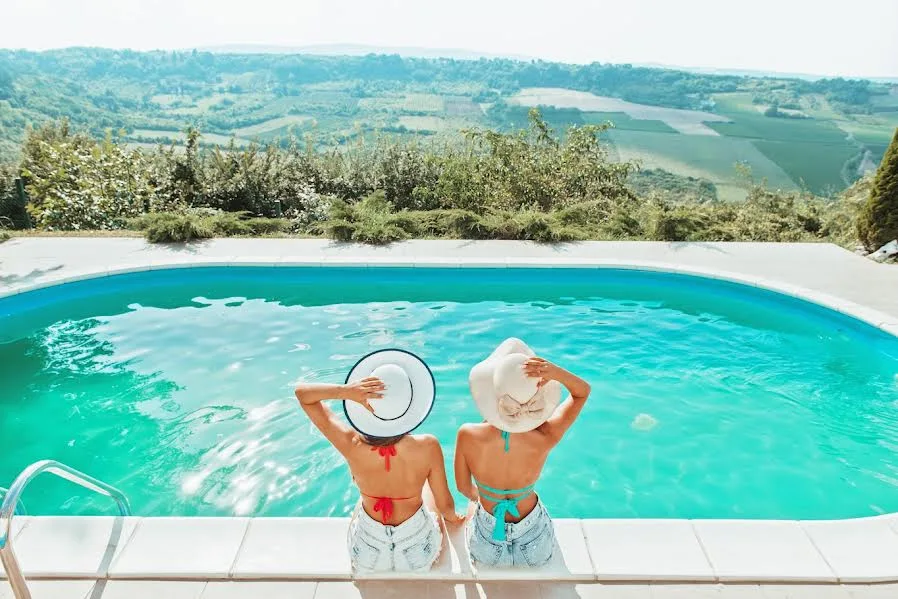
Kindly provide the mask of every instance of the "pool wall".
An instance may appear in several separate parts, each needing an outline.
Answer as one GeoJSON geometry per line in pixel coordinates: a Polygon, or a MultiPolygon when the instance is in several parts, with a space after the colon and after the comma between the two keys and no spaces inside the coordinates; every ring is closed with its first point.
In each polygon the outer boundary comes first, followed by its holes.
{"type": "MultiPolygon", "coordinates": [[[[827,244],[725,244],[595,243],[549,246],[512,242],[409,242],[382,249],[312,240],[219,240],[185,248],[152,246],[136,239],[35,238],[14,240],[0,246],[0,298],[73,281],[148,270],[202,266],[308,266],[484,268],[617,268],[679,273],[759,287],[824,306],[898,336],[898,268],[875,264],[827,244]]],[[[557,519],[558,548],[550,565],[540,569],[496,569],[471,566],[461,529],[451,531],[437,566],[427,574],[391,576],[402,579],[465,581],[523,580],[585,582],[763,582],[868,583],[898,581],[898,513],[874,517],[831,521],[739,520],[557,519]]],[[[351,571],[346,550],[347,518],[178,518],[24,517],[14,519],[12,542],[27,579],[79,580],[359,580],[351,571]]]]}

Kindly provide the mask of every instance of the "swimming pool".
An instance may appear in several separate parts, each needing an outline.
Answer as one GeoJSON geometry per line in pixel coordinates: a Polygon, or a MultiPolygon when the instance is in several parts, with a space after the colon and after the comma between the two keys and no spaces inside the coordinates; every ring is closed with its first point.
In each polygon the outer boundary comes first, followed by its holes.
{"type": "MultiPolygon", "coordinates": [[[[898,510],[898,340],[858,321],[802,301],[750,287],[682,275],[610,269],[534,269],[270,268],[228,267],[151,271],[77,282],[0,299],[0,484],[8,483],[28,462],[56,458],[124,489],[138,515],[347,515],[358,498],[342,460],[310,426],[291,396],[296,380],[340,381],[359,356],[381,347],[401,347],[420,354],[433,368],[439,396],[432,415],[419,431],[437,434],[450,461],[456,427],[479,417],[467,393],[467,371],[506,336],[520,336],[538,351],[590,380],[594,392],[579,421],[550,459],[537,489],[557,517],[845,518],[898,510]]],[[[39,479],[24,497],[30,513],[95,513],[107,510],[107,502],[57,481],[39,479]]]]}

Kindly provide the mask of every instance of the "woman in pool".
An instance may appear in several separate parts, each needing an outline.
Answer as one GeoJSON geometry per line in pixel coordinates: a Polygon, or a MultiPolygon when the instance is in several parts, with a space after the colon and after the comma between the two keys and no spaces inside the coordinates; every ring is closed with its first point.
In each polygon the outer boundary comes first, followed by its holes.
{"type": "Polygon", "coordinates": [[[429,414],[435,398],[435,383],[429,368],[416,356],[400,350],[384,350],[366,356],[355,365],[343,385],[299,384],[294,393],[312,422],[345,458],[362,497],[350,524],[349,549],[354,569],[363,572],[428,570],[438,556],[442,545],[442,532],[434,509],[449,523],[461,522],[464,518],[455,513],[454,501],[449,490],[441,447],[433,435],[410,435],[429,414]],[[343,400],[344,412],[351,426],[347,426],[322,402],[328,399],[343,400]]]}
{"type": "Polygon", "coordinates": [[[519,339],[507,339],[487,359],[474,367],[470,375],[471,394],[486,422],[463,425],[458,432],[455,457],[455,475],[457,488],[477,506],[467,528],[468,549],[473,560],[489,566],[541,566],[551,559],[555,543],[554,530],[550,517],[533,489],[549,453],[559,442],[581,411],[590,391],[588,383],[560,367],[539,357],[519,339]],[[570,398],[560,405],[562,386],[570,393],[570,398]]]}

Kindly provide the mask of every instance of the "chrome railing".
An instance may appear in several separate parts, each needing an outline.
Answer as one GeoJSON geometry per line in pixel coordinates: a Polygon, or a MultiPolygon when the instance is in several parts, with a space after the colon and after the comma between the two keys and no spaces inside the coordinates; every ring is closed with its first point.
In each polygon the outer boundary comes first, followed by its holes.
{"type": "MultiPolygon", "coordinates": [[[[27,515],[27,511],[25,506],[21,499],[19,499],[16,506],[15,513],[17,515],[27,515]]],[[[9,493],[9,490],[3,487],[0,487],[0,501],[2,501],[5,495],[9,493]]]]}
{"type": "Polygon", "coordinates": [[[30,482],[43,473],[50,473],[115,500],[120,514],[125,517],[131,515],[131,509],[126,496],[116,488],[56,461],[44,460],[30,465],[15,479],[0,505],[0,560],[5,568],[9,583],[16,599],[31,599],[31,595],[12,547],[12,523],[20,504],[20,496],[30,482]]]}

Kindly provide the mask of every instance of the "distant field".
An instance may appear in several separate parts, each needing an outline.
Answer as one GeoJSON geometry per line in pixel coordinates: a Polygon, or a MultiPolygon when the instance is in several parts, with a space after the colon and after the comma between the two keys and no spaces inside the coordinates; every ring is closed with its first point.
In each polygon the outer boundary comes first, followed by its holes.
{"type": "Polygon", "coordinates": [[[473,117],[477,118],[481,117],[483,113],[480,106],[472,101],[471,98],[463,96],[445,96],[443,99],[444,105],[444,109],[447,115],[451,117],[473,117]]]}
{"type": "Polygon", "coordinates": [[[660,120],[635,119],[622,112],[587,112],[582,114],[581,118],[584,123],[589,124],[601,124],[605,122],[609,122],[613,123],[615,129],[625,130],[648,131],[677,134],[677,130],[660,120]]]}
{"type": "Polygon", "coordinates": [[[853,140],[833,122],[816,119],[792,119],[768,117],[755,111],[746,110],[741,95],[733,99],[723,94],[715,96],[718,110],[732,120],[728,123],[712,123],[708,125],[729,138],[741,138],[752,141],[759,151],[782,168],[793,181],[802,183],[815,193],[824,193],[833,189],[842,189],[849,183],[843,179],[843,172],[846,161],[862,152],[864,148],[858,142],[853,140]]]}
{"type": "Polygon", "coordinates": [[[401,116],[398,120],[401,125],[413,131],[428,131],[437,132],[447,130],[448,124],[443,118],[430,116],[401,116]]]}
{"type": "Polygon", "coordinates": [[[282,117],[275,118],[254,125],[237,129],[234,133],[239,137],[243,137],[250,138],[275,131],[285,129],[293,125],[301,125],[307,122],[314,120],[313,117],[306,115],[290,115],[282,117]]]}
{"type": "Polygon", "coordinates": [[[659,107],[633,103],[614,98],[594,95],[590,93],[558,88],[525,88],[510,99],[514,103],[526,106],[553,106],[559,108],[575,108],[585,112],[610,112],[625,113],[632,119],[662,121],[677,131],[689,135],[697,135],[718,136],[717,132],[703,123],[710,122],[727,122],[728,118],[714,113],[659,107]]]}
{"type": "MultiPolygon", "coordinates": [[[[175,142],[182,143],[186,138],[186,133],[179,131],[143,129],[135,129],[129,137],[138,140],[142,140],[162,138],[175,142]]],[[[207,144],[215,144],[225,146],[230,144],[232,137],[213,133],[202,133],[200,141],[207,144]]],[[[240,138],[234,138],[235,145],[239,147],[247,145],[248,141],[240,138]]]]}
{"type": "Polygon", "coordinates": [[[755,180],[766,178],[772,187],[795,190],[796,186],[785,171],[756,148],[750,141],[723,137],[695,136],[653,132],[619,130],[615,129],[608,135],[620,160],[640,160],[645,168],[662,168],[679,174],[708,179],[720,188],[721,196],[725,199],[740,199],[745,196],[744,191],[738,191],[742,184],[737,178],[736,163],[744,163],[751,167],[755,180]]]}
{"type": "Polygon", "coordinates": [[[406,94],[400,105],[403,110],[417,112],[428,112],[439,113],[444,111],[444,102],[441,96],[433,94],[406,94]]]}
{"type": "Polygon", "coordinates": [[[162,106],[167,106],[176,102],[184,97],[172,94],[158,94],[151,97],[150,100],[152,102],[158,104],[162,106]]]}
{"type": "MultiPolygon", "coordinates": [[[[594,124],[599,125],[610,121],[616,129],[660,132],[664,133],[679,134],[676,130],[662,121],[652,120],[634,119],[622,112],[583,112],[575,108],[565,108],[541,107],[541,116],[548,124],[559,132],[564,132],[569,126],[579,126],[587,124],[594,124]]],[[[528,124],[528,114],[531,107],[521,106],[511,106],[502,114],[506,120],[500,123],[505,128],[526,128],[528,124]]]]}

